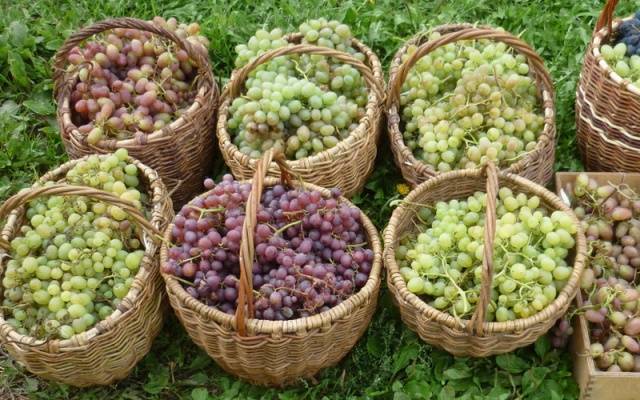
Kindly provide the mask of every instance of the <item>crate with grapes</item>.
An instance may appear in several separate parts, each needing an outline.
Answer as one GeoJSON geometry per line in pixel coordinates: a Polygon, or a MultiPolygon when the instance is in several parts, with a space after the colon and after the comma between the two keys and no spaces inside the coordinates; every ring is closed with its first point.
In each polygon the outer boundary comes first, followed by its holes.
{"type": "Polygon", "coordinates": [[[635,399],[640,388],[640,321],[637,308],[640,295],[637,285],[637,269],[640,265],[640,174],[608,173],[557,173],[556,186],[559,195],[573,207],[583,226],[589,243],[587,267],[581,278],[581,290],[577,297],[576,308],[565,318],[559,321],[553,331],[553,341],[570,341],[574,362],[574,372],[585,399],[611,398],[622,399],[635,399]],[[573,329],[568,328],[572,318],[573,329]]]}

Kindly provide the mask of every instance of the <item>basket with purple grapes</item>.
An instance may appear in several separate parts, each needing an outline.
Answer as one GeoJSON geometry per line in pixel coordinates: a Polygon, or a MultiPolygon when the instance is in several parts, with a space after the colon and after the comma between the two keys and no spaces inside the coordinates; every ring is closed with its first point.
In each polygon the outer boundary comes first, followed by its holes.
{"type": "Polygon", "coordinates": [[[381,245],[376,228],[362,212],[342,196],[337,189],[329,190],[310,184],[294,181],[282,155],[269,150],[261,160],[251,181],[236,181],[228,174],[217,185],[209,178],[204,184],[209,190],[182,208],[165,234],[165,243],[161,251],[161,266],[171,304],[192,339],[226,370],[252,382],[265,385],[283,385],[302,377],[311,377],[321,369],[336,363],[349,351],[364,332],[375,310],[381,274],[381,245]],[[281,179],[266,176],[268,167],[273,160],[281,169],[281,179]]]}
{"type": "Polygon", "coordinates": [[[202,190],[202,182],[212,165],[211,155],[215,148],[211,131],[214,123],[218,98],[218,89],[209,63],[207,51],[208,40],[200,34],[198,23],[180,24],[173,18],[165,20],[159,16],[148,22],[132,18],[108,19],[83,28],[69,37],[57,52],[54,64],[55,95],[58,106],[58,121],[64,145],[70,157],[76,158],[95,153],[110,153],[124,147],[129,154],[157,170],[170,191],[175,205],[180,206],[202,190]]]}

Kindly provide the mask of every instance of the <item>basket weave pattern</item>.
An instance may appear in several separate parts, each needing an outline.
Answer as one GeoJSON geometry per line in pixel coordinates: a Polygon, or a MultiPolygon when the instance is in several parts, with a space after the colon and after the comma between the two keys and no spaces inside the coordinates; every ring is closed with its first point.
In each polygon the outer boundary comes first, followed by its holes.
{"type": "Polygon", "coordinates": [[[387,123],[391,147],[395,162],[407,182],[414,186],[440,173],[430,165],[417,159],[404,142],[399,106],[402,87],[410,71],[419,59],[437,48],[462,40],[486,39],[505,43],[527,58],[533,79],[537,82],[545,119],[544,127],[536,147],[522,158],[508,167],[505,171],[517,174],[537,183],[546,184],[552,179],[555,154],[555,140],[556,136],[554,91],[552,81],[542,59],[528,44],[513,35],[487,27],[477,27],[467,24],[442,25],[434,30],[442,34],[440,38],[430,41],[423,34],[415,36],[396,52],[391,64],[386,103],[387,123]],[[402,58],[411,44],[419,47],[404,63],[402,58]]]}
{"type": "Polygon", "coordinates": [[[425,341],[458,356],[484,357],[508,352],[532,343],[539,337],[547,332],[566,311],[579,288],[579,280],[584,268],[586,245],[578,220],[570,209],[557,196],[540,186],[514,174],[498,172],[488,167],[486,179],[482,169],[454,171],[439,175],[421,184],[408,195],[405,200],[393,213],[389,224],[384,233],[384,258],[387,271],[387,283],[395,303],[400,309],[402,320],[425,341]],[[466,198],[477,191],[487,191],[487,221],[485,225],[493,228],[485,229],[485,243],[492,243],[492,239],[495,221],[495,211],[490,211],[499,185],[508,187],[515,191],[539,196],[543,205],[550,210],[561,210],[571,215],[578,229],[572,272],[568,282],[553,302],[539,312],[527,318],[504,322],[484,322],[484,313],[488,300],[492,271],[488,250],[493,246],[486,246],[483,268],[481,299],[471,320],[460,319],[432,307],[408,290],[395,258],[395,251],[401,237],[407,234],[416,234],[413,221],[420,204],[433,204],[438,201],[466,198]]]}
{"type": "Polygon", "coordinates": [[[589,101],[584,98],[581,88],[578,88],[576,99],[576,118],[577,140],[583,163],[587,170],[600,171],[636,171],[640,165],[640,146],[635,146],[626,141],[614,139],[615,135],[627,135],[625,128],[613,124],[608,120],[595,115],[589,101]]]}
{"type": "Polygon", "coordinates": [[[603,58],[599,48],[610,41],[612,32],[616,30],[621,21],[612,19],[618,0],[608,0],[598,20],[590,43],[586,53],[576,95],[576,112],[577,140],[586,170],[611,171],[635,171],[640,164],[640,93],[640,88],[619,76],[603,58]]]}
{"type": "MultiPolygon", "coordinates": [[[[242,153],[233,142],[227,127],[229,108],[233,100],[242,92],[246,78],[250,72],[258,66],[280,56],[294,54],[316,54],[334,58],[345,64],[350,64],[360,72],[370,90],[364,116],[360,121],[358,127],[352,131],[346,139],[340,141],[335,147],[302,159],[287,161],[289,168],[306,182],[312,183],[323,187],[337,187],[341,189],[345,197],[349,198],[362,188],[373,169],[377,150],[377,143],[380,129],[384,94],[383,87],[384,79],[380,62],[376,55],[362,43],[353,38],[353,47],[365,55],[365,64],[345,53],[328,48],[303,44],[293,45],[270,51],[258,57],[242,68],[234,72],[222,95],[220,107],[218,111],[217,135],[221,152],[233,175],[239,179],[252,179],[258,160],[242,153]]],[[[278,176],[279,170],[274,162],[269,169],[269,176],[278,176]]],[[[300,41],[301,35],[293,35],[287,40],[292,44],[300,41]]]]}
{"type": "Polygon", "coordinates": [[[70,36],[56,54],[54,68],[55,96],[58,104],[57,117],[65,149],[72,159],[95,153],[110,153],[120,148],[126,148],[130,155],[157,170],[169,190],[176,206],[180,206],[201,191],[204,178],[210,172],[216,152],[214,144],[213,130],[219,93],[208,59],[192,47],[190,43],[178,37],[172,32],[148,22],[131,18],[108,19],[84,28],[70,36]],[[86,139],[87,135],[79,131],[72,120],[70,96],[77,79],[77,74],[73,72],[66,73],[67,55],[73,48],[92,36],[114,28],[136,29],[146,31],[175,42],[188,53],[190,58],[196,63],[198,74],[195,78],[197,93],[193,103],[181,117],[159,130],[149,134],[137,134],[132,138],[123,140],[103,139],[95,145],[89,144],[86,139]]]}
{"type": "MultiPolygon", "coordinates": [[[[325,312],[309,317],[285,321],[258,320],[251,317],[252,304],[251,269],[254,251],[251,237],[255,227],[255,214],[263,186],[273,186],[280,181],[274,177],[264,177],[271,162],[272,151],[268,151],[257,167],[247,208],[240,252],[240,288],[236,316],[229,315],[213,307],[209,307],[190,296],[174,276],[164,274],[170,303],[193,341],[204,350],[227,371],[256,384],[278,386],[291,383],[300,378],[313,376],[321,369],[334,365],[346,355],[365,331],[376,308],[380,279],[382,259],[381,245],[376,229],[366,216],[362,215],[362,223],[366,231],[369,243],[375,255],[369,279],[363,288],[335,307],[325,312]]],[[[325,196],[329,191],[305,182],[302,187],[321,191],[325,196]]],[[[167,260],[168,247],[164,244],[161,249],[161,264],[167,260]]],[[[170,243],[172,225],[165,231],[165,243],[170,243]]],[[[286,169],[285,160],[278,160],[278,164],[286,169]]],[[[350,203],[342,197],[340,201],[350,203]]]]}
{"type": "Polygon", "coordinates": [[[158,254],[159,247],[150,235],[165,228],[173,214],[172,205],[165,187],[155,171],[133,159],[127,160],[139,167],[141,181],[151,201],[150,217],[148,221],[135,207],[114,195],[91,188],[67,185],[63,180],[66,172],[85,159],[71,160],[40,178],[40,182],[59,182],[53,186],[37,187],[21,192],[8,200],[0,207],[0,222],[6,216],[6,222],[0,234],[0,275],[4,273],[3,255],[8,243],[17,233],[24,220],[26,202],[38,196],[51,195],[69,195],[86,196],[121,207],[144,231],[141,240],[145,249],[143,260],[129,292],[113,314],[84,333],[75,335],[68,340],[40,340],[19,334],[7,324],[0,309],[0,340],[12,357],[26,366],[29,371],[44,378],[80,387],[110,384],[127,376],[137,363],[149,350],[153,340],[161,329],[166,305],[158,264],[158,254]]]}

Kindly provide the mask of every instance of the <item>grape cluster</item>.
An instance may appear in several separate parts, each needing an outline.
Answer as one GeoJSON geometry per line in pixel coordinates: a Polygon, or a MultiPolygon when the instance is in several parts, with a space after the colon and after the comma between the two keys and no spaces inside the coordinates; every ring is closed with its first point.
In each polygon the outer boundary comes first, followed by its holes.
{"type": "Polygon", "coordinates": [[[630,81],[637,86],[640,87],[640,55],[635,54],[628,56],[628,47],[623,41],[614,46],[606,45],[601,46],[600,51],[604,59],[619,76],[630,81]]]}
{"type": "MultiPolygon", "coordinates": [[[[334,147],[354,130],[365,113],[364,108],[367,102],[367,92],[365,83],[359,72],[351,65],[339,63],[330,58],[312,54],[279,57],[254,69],[245,83],[245,95],[235,98],[230,107],[230,116],[228,124],[234,143],[242,153],[258,159],[265,150],[274,149],[284,152],[289,159],[301,159],[334,147]]],[[[352,46],[352,35],[349,27],[336,21],[317,19],[303,23],[299,29],[303,37],[301,42],[335,49],[349,53],[362,62],[366,57],[352,46]]],[[[236,66],[241,67],[257,56],[269,50],[286,46],[288,42],[279,28],[269,32],[259,29],[246,45],[237,46],[236,66]]]]}
{"type": "MultiPolygon", "coordinates": [[[[405,143],[417,158],[441,172],[462,168],[473,168],[491,161],[502,167],[507,166],[535,148],[537,140],[544,128],[544,118],[542,114],[535,81],[529,74],[529,66],[525,57],[516,53],[504,43],[485,40],[453,42],[436,49],[420,59],[410,71],[402,87],[400,101],[405,143]]],[[[403,57],[403,61],[417,50],[417,46],[411,44],[403,57]]],[[[430,41],[440,37],[438,31],[429,35],[430,41]]]]}
{"type": "MultiPolygon", "coordinates": [[[[255,318],[269,320],[287,320],[313,315],[334,307],[364,286],[372,268],[374,253],[368,246],[359,210],[339,201],[340,192],[335,188],[330,196],[324,196],[317,190],[286,189],[282,184],[265,189],[262,195],[257,218],[258,224],[255,230],[255,259],[253,265],[253,281],[255,318]]],[[[219,184],[208,179],[204,184],[211,190],[183,207],[175,219],[172,234],[173,247],[168,249],[168,260],[162,266],[163,272],[177,277],[184,283],[189,294],[203,303],[230,314],[236,311],[239,286],[239,251],[246,204],[251,188],[250,184],[237,182],[227,174],[219,184]]]]}
{"type": "MultiPolygon", "coordinates": [[[[138,230],[127,218],[127,214],[119,207],[84,197],[51,196],[30,201],[26,212],[27,222],[20,228],[19,233],[11,242],[11,249],[2,281],[3,296],[2,307],[8,323],[20,333],[42,339],[60,338],[67,339],[92,327],[95,323],[108,317],[127,294],[141,263],[143,253],[138,230]]],[[[127,152],[119,149],[116,154],[101,157],[92,156],[76,165],[66,173],[66,182],[102,188],[141,207],[142,196],[138,189],[138,167],[127,163],[127,152]],[[97,181],[90,180],[97,176],[97,181]]]]}
{"type": "MultiPolygon", "coordinates": [[[[566,213],[559,211],[550,212],[541,205],[538,197],[513,192],[507,188],[500,188],[499,193],[493,263],[494,274],[492,284],[491,300],[487,310],[487,320],[501,322],[530,316],[540,311],[554,300],[571,275],[572,269],[566,261],[569,250],[574,247],[576,228],[571,217],[566,213]]],[[[471,316],[479,299],[481,284],[486,193],[477,192],[466,199],[437,203],[434,208],[421,208],[418,213],[418,234],[404,237],[396,251],[401,273],[410,292],[425,297],[431,306],[460,318],[466,318],[471,316]]]]}
{"type": "Polygon", "coordinates": [[[633,18],[622,21],[615,32],[616,36],[614,44],[621,43],[626,45],[626,56],[640,55],[640,11],[637,11],[633,18]]]}
{"type": "Polygon", "coordinates": [[[580,219],[590,244],[590,249],[588,268],[584,271],[581,281],[581,287],[584,300],[582,308],[573,312],[583,313],[588,322],[591,342],[590,351],[599,369],[611,371],[640,371],[640,294],[636,284],[637,270],[640,265],[640,196],[625,185],[616,186],[611,184],[600,185],[585,174],[580,174],[570,187],[565,188],[571,199],[572,205],[580,219]]]}
{"type": "MultiPolygon", "coordinates": [[[[88,143],[95,144],[105,138],[125,139],[138,135],[147,134],[163,128],[182,115],[192,103],[195,96],[194,79],[197,73],[195,62],[191,60],[185,50],[178,48],[177,44],[147,32],[133,29],[117,28],[97,35],[81,47],[72,48],[67,58],[71,69],[77,73],[78,78],[70,97],[73,113],[72,117],[80,132],[86,133],[88,143]]],[[[198,34],[200,29],[197,23],[179,25],[173,17],[166,21],[160,17],[156,17],[150,22],[174,32],[180,37],[190,42],[196,50],[206,55],[208,43],[206,38],[198,34]]]]}

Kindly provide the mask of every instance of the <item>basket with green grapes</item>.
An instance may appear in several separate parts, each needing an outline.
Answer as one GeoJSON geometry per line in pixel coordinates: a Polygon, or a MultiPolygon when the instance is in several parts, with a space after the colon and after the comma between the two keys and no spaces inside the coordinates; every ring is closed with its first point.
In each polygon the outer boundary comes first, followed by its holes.
{"type": "Polygon", "coordinates": [[[125,377],[149,350],[152,342],[162,326],[162,282],[157,266],[157,242],[154,238],[158,231],[164,228],[172,216],[172,206],[165,187],[155,171],[128,156],[126,150],[122,149],[113,154],[100,156],[94,155],[71,161],[46,174],[32,187],[19,192],[0,206],[0,221],[5,220],[0,237],[0,276],[1,280],[0,337],[9,354],[39,376],[77,386],[108,384],[125,377]]]}
{"type": "Polygon", "coordinates": [[[600,171],[635,171],[640,160],[640,124],[637,117],[640,112],[640,25],[640,11],[623,19],[614,19],[614,13],[618,0],[608,0],[596,24],[591,41],[587,49],[576,94],[576,108],[577,142],[581,151],[583,162],[587,170],[600,171]]]}
{"type": "Polygon", "coordinates": [[[396,53],[391,66],[386,103],[388,128],[394,158],[405,179],[414,185],[440,173],[458,169],[475,168],[492,161],[502,170],[518,174],[543,185],[550,180],[553,172],[555,132],[555,117],[553,84],[541,58],[531,47],[520,39],[500,29],[463,24],[441,26],[411,39],[396,53]]]}
{"type": "MultiPolygon", "coordinates": [[[[264,152],[270,149],[283,152],[286,156],[290,167],[306,181],[325,187],[339,187],[348,198],[361,189],[373,167],[381,115],[381,103],[384,95],[382,70],[378,58],[370,49],[353,37],[349,27],[336,21],[317,19],[300,24],[300,33],[285,35],[279,28],[268,32],[260,29],[245,45],[237,46],[236,69],[222,96],[217,129],[220,148],[227,164],[236,178],[251,179],[257,162],[264,152]]],[[[270,175],[277,176],[278,170],[274,163],[270,169],[270,175]]]]}
{"type": "Polygon", "coordinates": [[[441,174],[421,184],[408,195],[394,212],[384,235],[387,282],[393,297],[400,309],[403,321],[424,340],[456,355],[480,357],[508,352],[531,343],[550,329],[565,312],[576,293],[583,268],[586,248],[585,239],[576,216],[558,197],[544,188],[522,177],[497,170],[492,162],[483,168],[454,171],[441,174]]]}

